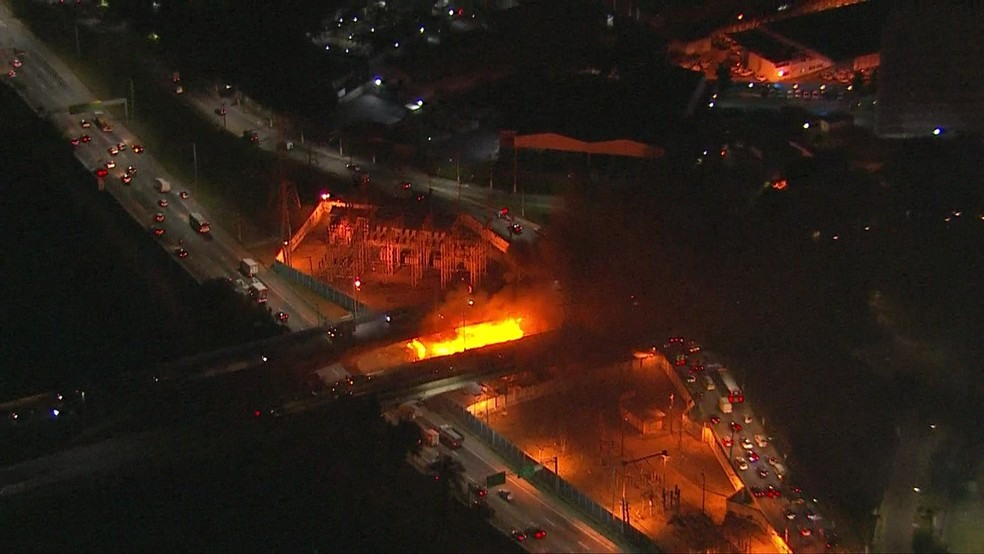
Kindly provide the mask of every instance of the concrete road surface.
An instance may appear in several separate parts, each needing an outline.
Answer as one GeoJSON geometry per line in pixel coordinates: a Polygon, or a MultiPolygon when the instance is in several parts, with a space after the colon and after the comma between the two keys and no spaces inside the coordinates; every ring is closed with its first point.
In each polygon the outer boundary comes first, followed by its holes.
{"type": "MultiPolygon", "coordinates": [[[[0,47],[7,51],[18,48],[24,51],[23,64],[14,78],[2,77],[6,84],[13,87],[34,107],[65,133],[66,140],[88,134],[92,141],[76,146],[76,156],[92,172],[112,159],[116,164],[104,180],[106,189],[135,220],[150,231],[150,227],[161,226],[166,232],[160,239],[161,247],[173,254],[180,241],[190,255],[180,261],[191,275],[200,281],[212,278],[238,278],[239,260],[252,255],[223,229],[213,224],[209,235],[200,235],[191,229],[187,216],[194,211],[209,213],[197,202],[194,188],[178,181],[166,172],[150,151],[139,154],[132,153],[132,145],[141,143],[139,138],[127,130],[124,123],[112,114],[107,114],[113,128],[111,132],[102,132],[94,123],[95,113],[72,115],[68,113],[68,106],[88,102],[96,99],[75,74],[14,18],[5,4],[0,4],[0,47]],[[170,193],[162,194],[153,189],[157,177],[165,178],[173,186],[170,193]],[[137,169],[129,185],[124,185],[119,178],[130,164],[137,169]],[[126,150],[114,157],[107,150],[120,142],[128,144],[126,150]],[[82,117],[92,122],[92,127],[84,129],[79,125],[82,117]],[[164,214],[166,220],[160,225],[153,220],[156,213],[164,214]],[[188,199],[179,198],[179,191],[189,191],[188,199]],[[160,207],[158,201],[167,199],[168,207],[160,207]]],[[[281,277],[268,268],[262,268],[258,277],[270,288],[268,305],[273,312],[284,311],[290,315],[289,325],[295,329],[305,329],[326,324],[324,317],[292,290],[281,277]]],[[[92,186],[81,182],[78,186],[92,186]]]]}

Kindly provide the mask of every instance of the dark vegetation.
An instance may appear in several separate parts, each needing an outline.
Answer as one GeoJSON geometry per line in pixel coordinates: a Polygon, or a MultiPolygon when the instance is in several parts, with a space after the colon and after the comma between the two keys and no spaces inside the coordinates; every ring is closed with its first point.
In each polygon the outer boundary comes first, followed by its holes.
{"type": "Polygon", "coordinates": [[[102,381],[162,361],[282,333],[267,310],[238,295],[223,281],[197,286],[143,226],[135,222],[106,194],[97,192],[95,180],[74,158],[67,142],[51,125],[37,118],[8,87],[0,88],[0,116],[11,136],[19,137],[0,150],[4,199],[0,206],[0,233],[5,245],[0,274],[7,296],[7,316],[0,320],[0,359],[4,360],[1,397],[7,399],[54,388],[102,381]]]}
{"type": "Polygon", "coordinates": [[[868,303],[876,292],[899,302],[903,334],[921,339],[943,338],[964,357],[977,354],[984,326],[978,306],[984,303],[981,241],[984,200],[970,175],[980,172],[980,151],[969,142],[901,144],[886,164],[881,179],[851,168],[847,152],[832,152],[800,163],[785,192],[763,189],[761,180],[737,178],[736,168],[712,157],[704,165],[694,165],[698,152],[678,150],[666,161],[656,182],[616,186],[586,183],[569,191],[568,210],[549,231],[556,239],[544,254],[569,290],[572,312],[607,336],[616,328],[627,341],[659,340],[676,333],[693,335],[732,361],[758,412],[772,421],[792,457],[809,489],[832,496],[844,514],[863,528],[880,497],[882,469],[893,453],[896,417],[911,409],[971,433],[977,391],[970,365],[957,364],[920,375],[874,371],[856,356],[858,348],[894,337],[868,303]],[[944,222],[948,211],[963,209],[963,217],[944,222]]]}
{"type": "Polygon", "coordinates": [[[18,532],[0,536],[0,548],[6,551],[68,551],[188,552],[195,551],[290,552],[519,552],[518,547],[483,521],[481,514],[447,498],[445,483],[418,472],[405,462],[406,451],[418,439],[414,428],[388,426],[379,416],[379,407],[372,399],[346,399],[317,412],[272,421],[245,417],[218,432],[207,422],[194,424],[201,432],[180,426],[186,448],[163,459],[142,458],[122,468],[63,487],[30,501],[17,500],[17,507],[5,514],[5,527],[18,532]]]}
{"type": "MultiPolygon", "coordinates": [[[[70,9],[63,9],[25,0],[14,0],[15,11],[29,23],[33,31],[79,71],[87,85],[101,98],[130,97],[131,78],[136,106],[136,118],[127,124],[170,171],[188,183],[195,180],[192,150],[193,143],[197,152],[199,196],[210,208],[210,215],[226,228],[241,229],[247,242],[259,240],[276,231],[279,222],[277,206],[279,185],[283,179],[294,183],[302,200],[313,198],[326,185],[324,175],[305,164],[296,162],[255,147],[221,129],[218,120],[212,122],[202,119],[201,114],[173,92],[170,67],[162,62],[154,44],[144,36],[131,33],[109,33],[80,25],[79,30],[83,56],[79,60],[75,55],[74,31],[75,13],[70,9]]],[[[123,119],[121,109],[112,116],[123,119]]]]}

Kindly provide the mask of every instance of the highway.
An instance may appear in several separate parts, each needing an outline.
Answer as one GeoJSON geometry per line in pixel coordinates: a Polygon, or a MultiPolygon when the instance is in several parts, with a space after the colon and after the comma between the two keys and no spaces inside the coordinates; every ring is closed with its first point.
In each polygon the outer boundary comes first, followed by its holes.
{"type": "MultiPolygon", "coordinates": [[[[193,212],[209,213],[197,202],[194,188],[175,180],[155,158],[153,152],[133,153],[131,146],[141,142],[139,138],[127,130],[123,122],[112,116],[107,118],[113,127],[111,132],[104,132],[96,127],[94,114],[69,115],[68,106],[97,100],[73,73],[17,20],[13,18],[7,5],[0,3],[0,47],[8,54],[16,48],[24,51],[23,64],[13,78],[3,76],[4,83],[13,87],[41,114],[63,131],[66,140],[88,134],[92,141],[76,146],[76,157],[92,173],[112,159],[116,164],[104,180],[106,190],[141,225],[149,230],[156,224],[166,231],[160,239],[161,247],[173,255],[181,240],[190,255],[177,261],[198,281],[216,278],[239,278],[238,261],[252,255],[224,230],[213,224],[208,236],[199,235],[189,226],[188,215],[193,212]],[[174,187],[170,194],[160,194],[153,188],[157,177],[167,179],[174,187]],[[129,185],[124,185],[119,178],[130,164],[137,169],[129,185]],[[129,145],[121,154],[110,156],[109,147],[121,142],[129,145]],[[93,123],[91,127],[84,130],[79,123],[83,117],[93,123]],[[165,222],[158,224],[153,218],[158,213],[165,215],[165,222]],[[188,199],[179,198],[179,191],[189,191],[188,199]],[[168,207],[160,207],[157,202],[162,199],[167,199],[168,207]]],[[[283,311],[290,315],[289,326],[294,330],[323,326],[326,322],[323,316],[290,289],[289,285],[269,268],[262,267],[258,276],[269,288],[268,305],[273,312],[283,311]]],[[[89,182],[77,186],[92,186],[89,182]]]]}
{"type": "MultiPolygon", "coordinates": [[[[465,438],[460,449],[450,449],[442,444],[435,447],[424,447],[420,457],[424,459],[423,468],[443,454],[450,455],[465,467],[465,479],[483,486],[487,476],[503,471],[507,472],[507,484],[489,489],[486,502],[495,510],[490,522],[506,534],[536,526],[546,531],[546,536],[540,540],[530,536],[523,541],[524,548],[531,552],[619,552],[620,548],[585,524],[567,506],[543,493],[527,482],[512,474],[504,462],[474,436],[456,427],[465,438]],[[510,501],[504,499],[496,492],[501,489],[511,491],[514,498],[510,501]]],[[[448,423],[440,416],[420,409],[419,414],[438,425],[448,423]]]]}
{"type": "Polygon", "coordinates": [[[714,433],[717,446],[725,459],[732,459],[732,466],[750,494],[757,490],[765,492],[770,486],[781,493],[781,497],[770,497],[766,494],[753,498],[753,503],[766,517],[776,533],[797,553],[814,553],[828,552],[826,535],[833,529],[833,522],[823,518],[815,498],[794,487],[795,480],[790,475],[785,456],[769,440],[770,435],[762,420],[756,417],[747,398],[741,403],[732,404],[732,414],[723,413],[719,406],[719,399],[728,397],[729,384],[735,382],[729,371],[716,361],[714,355],[702,350],[695,353],[687,353],[688,346],[680,343],[664,344],[663,351],[672,364],[678,354],[687,354],[688,365],[674,367],[698,405],[696,413],[706,415],[706,423],[714,433]],[[694,365],[702,365],[704,370],[694,373],[695,383],[685,383],[694,365]],[[704,376],[712,377],[714,389],[709,391],[704,376]],[[712,416],[720,419],[716,424],[712,420],[712,416]],[[732,424],[739,426],[733,432],[732,424]]]}
{"type": "MultiPolygon", "coordinates": [[[[293,151],[288,152],[290,156],[300,162],[307,162],[310,154],[312,161],[323,171],[347,180],[352,172],[345,166],[350,163],[359,164],[370,173],[370,186],[390,195],[405,194],[399,184],[406,181],[413,185],[413,190],[425,194],[429,192],[449,205],[456,205],[459,197],[459,187],[456,181],[432,176],[410,168],[393,168],[368,160],[340,154],[338,149],[309,143],[304,145],[295,140],[293,151]]],[[[244,130],[253,130],[257,132],[260,147],[273,152],[280,140],[279,130],[270,127],[271,118],[245,110],[241,105],[231,105],[228,99],[222,98],[211,92],[189,91],[181,96],[189,104],[214,121],[217,126],[236,136],[242,136],[244,130]],[[215,110],[223,105],[227,106],[225,117],[216,114],[215,110]]],[[[496,213],[503,207],[495,202],[503,198],[502,193],[493,193],[491,200],[488,187],[462,181],[460,189],[461,204],[463,209],[480,221],[489,225],[498,235],[511,241],[531,242],[537,239],[538,225],[516,214],[511,214],[524,230],[519,234],[510,233],[511,222],[496,217],[496,213]]],[[[559,198],[542,195],[527,195],[526,206],[543,210],[563,209],[559,198]]]]}

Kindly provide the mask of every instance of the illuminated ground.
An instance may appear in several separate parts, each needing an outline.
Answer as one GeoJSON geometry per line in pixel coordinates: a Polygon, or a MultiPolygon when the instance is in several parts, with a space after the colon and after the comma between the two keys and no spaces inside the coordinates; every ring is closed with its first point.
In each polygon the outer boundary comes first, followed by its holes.
{"type": "Polygon", "coordinates": [[[560,475],[605,507],[619,513],[617,502],[621,495],[621,481],[616,485],[613,480],[613,469],[620,466],[620,460],[638,458],[666,449],[671,455],[665,465],[657,458],[634,464],[626,471],[626,496],[630,505],[632,523],[671,551],[684,551],[693,543],[679,527],[666,525],[673,512],[662,511],[662,484],[681,489],[681,513],[698,513],[701,509],[701,473],[706,479],[705,508],[717,522],[724,518],[726,498],[734,492],[725,474],[706,446],[687,432],[679,433],[675,424],[673,434],[666,430],[645,437],[630,426],[625,424],[623,459],[618,406],[620,379],[624,379],[624,390],[635,390],[638,397],[652,398],[659,409],[679,416],[679,400],[672,411],[669,407],[669,395],[674,390],[660,370],[634,366],[621,376],[616,368],[598,370],[595,378],[583,381],[568,391],[510,407],[507,412],[491,415],[491,424],[532,456],[542,461],[557,457],[560,475]],[[653,491],[657,495],[652,510],[644,496],[653,491]]]}

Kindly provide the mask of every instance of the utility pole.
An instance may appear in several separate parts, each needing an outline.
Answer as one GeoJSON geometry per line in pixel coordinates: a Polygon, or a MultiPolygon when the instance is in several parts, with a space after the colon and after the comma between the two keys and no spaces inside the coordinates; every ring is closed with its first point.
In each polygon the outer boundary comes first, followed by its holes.
{"type": "Polygon", "coordinates": [[[76,21],[74,28],[75,42],[77,55],[80,59],[82,57],[80,41],[79,27],[76,21]]]}
{"type": "Polygon", "coordinates": [[[194,176],[194,183],[197,188],[198,185],[198,177],[197,154],[197,148],[195,143],[193,141],[192,146],[193,154],[194,176]]]}
{"type": "Polygon", "coordinates": [[[705,474],[702,470],[701,474],[702,480],[702,512],[706,513],[705,505],[706,493],[706,479],[705,474]]]}
{"type": "Polygon", "coordinates": [[[130,97],[131,97],[129,108],[129,113],[130,111],[131,117],[135,117],[135,90],[134,81],[132,77],[129,80],[130,97]]]}
{"type": "Polygon", "coordinates": [[[456,172],[456,178],[458,194],[457,203],[458,201],[458,210],[460,214],[461,208],[461,204],[462,188],[460,172],[460,152],[456,152],[455,156],[456,172]]]}
{"type": "Polygon", "coordinates": [[[513,176],[513,184],[512,191],[513,195],[517,194],[517,183],[518,161],[518,150],[514,145],[514,153],[513,176]]]}

